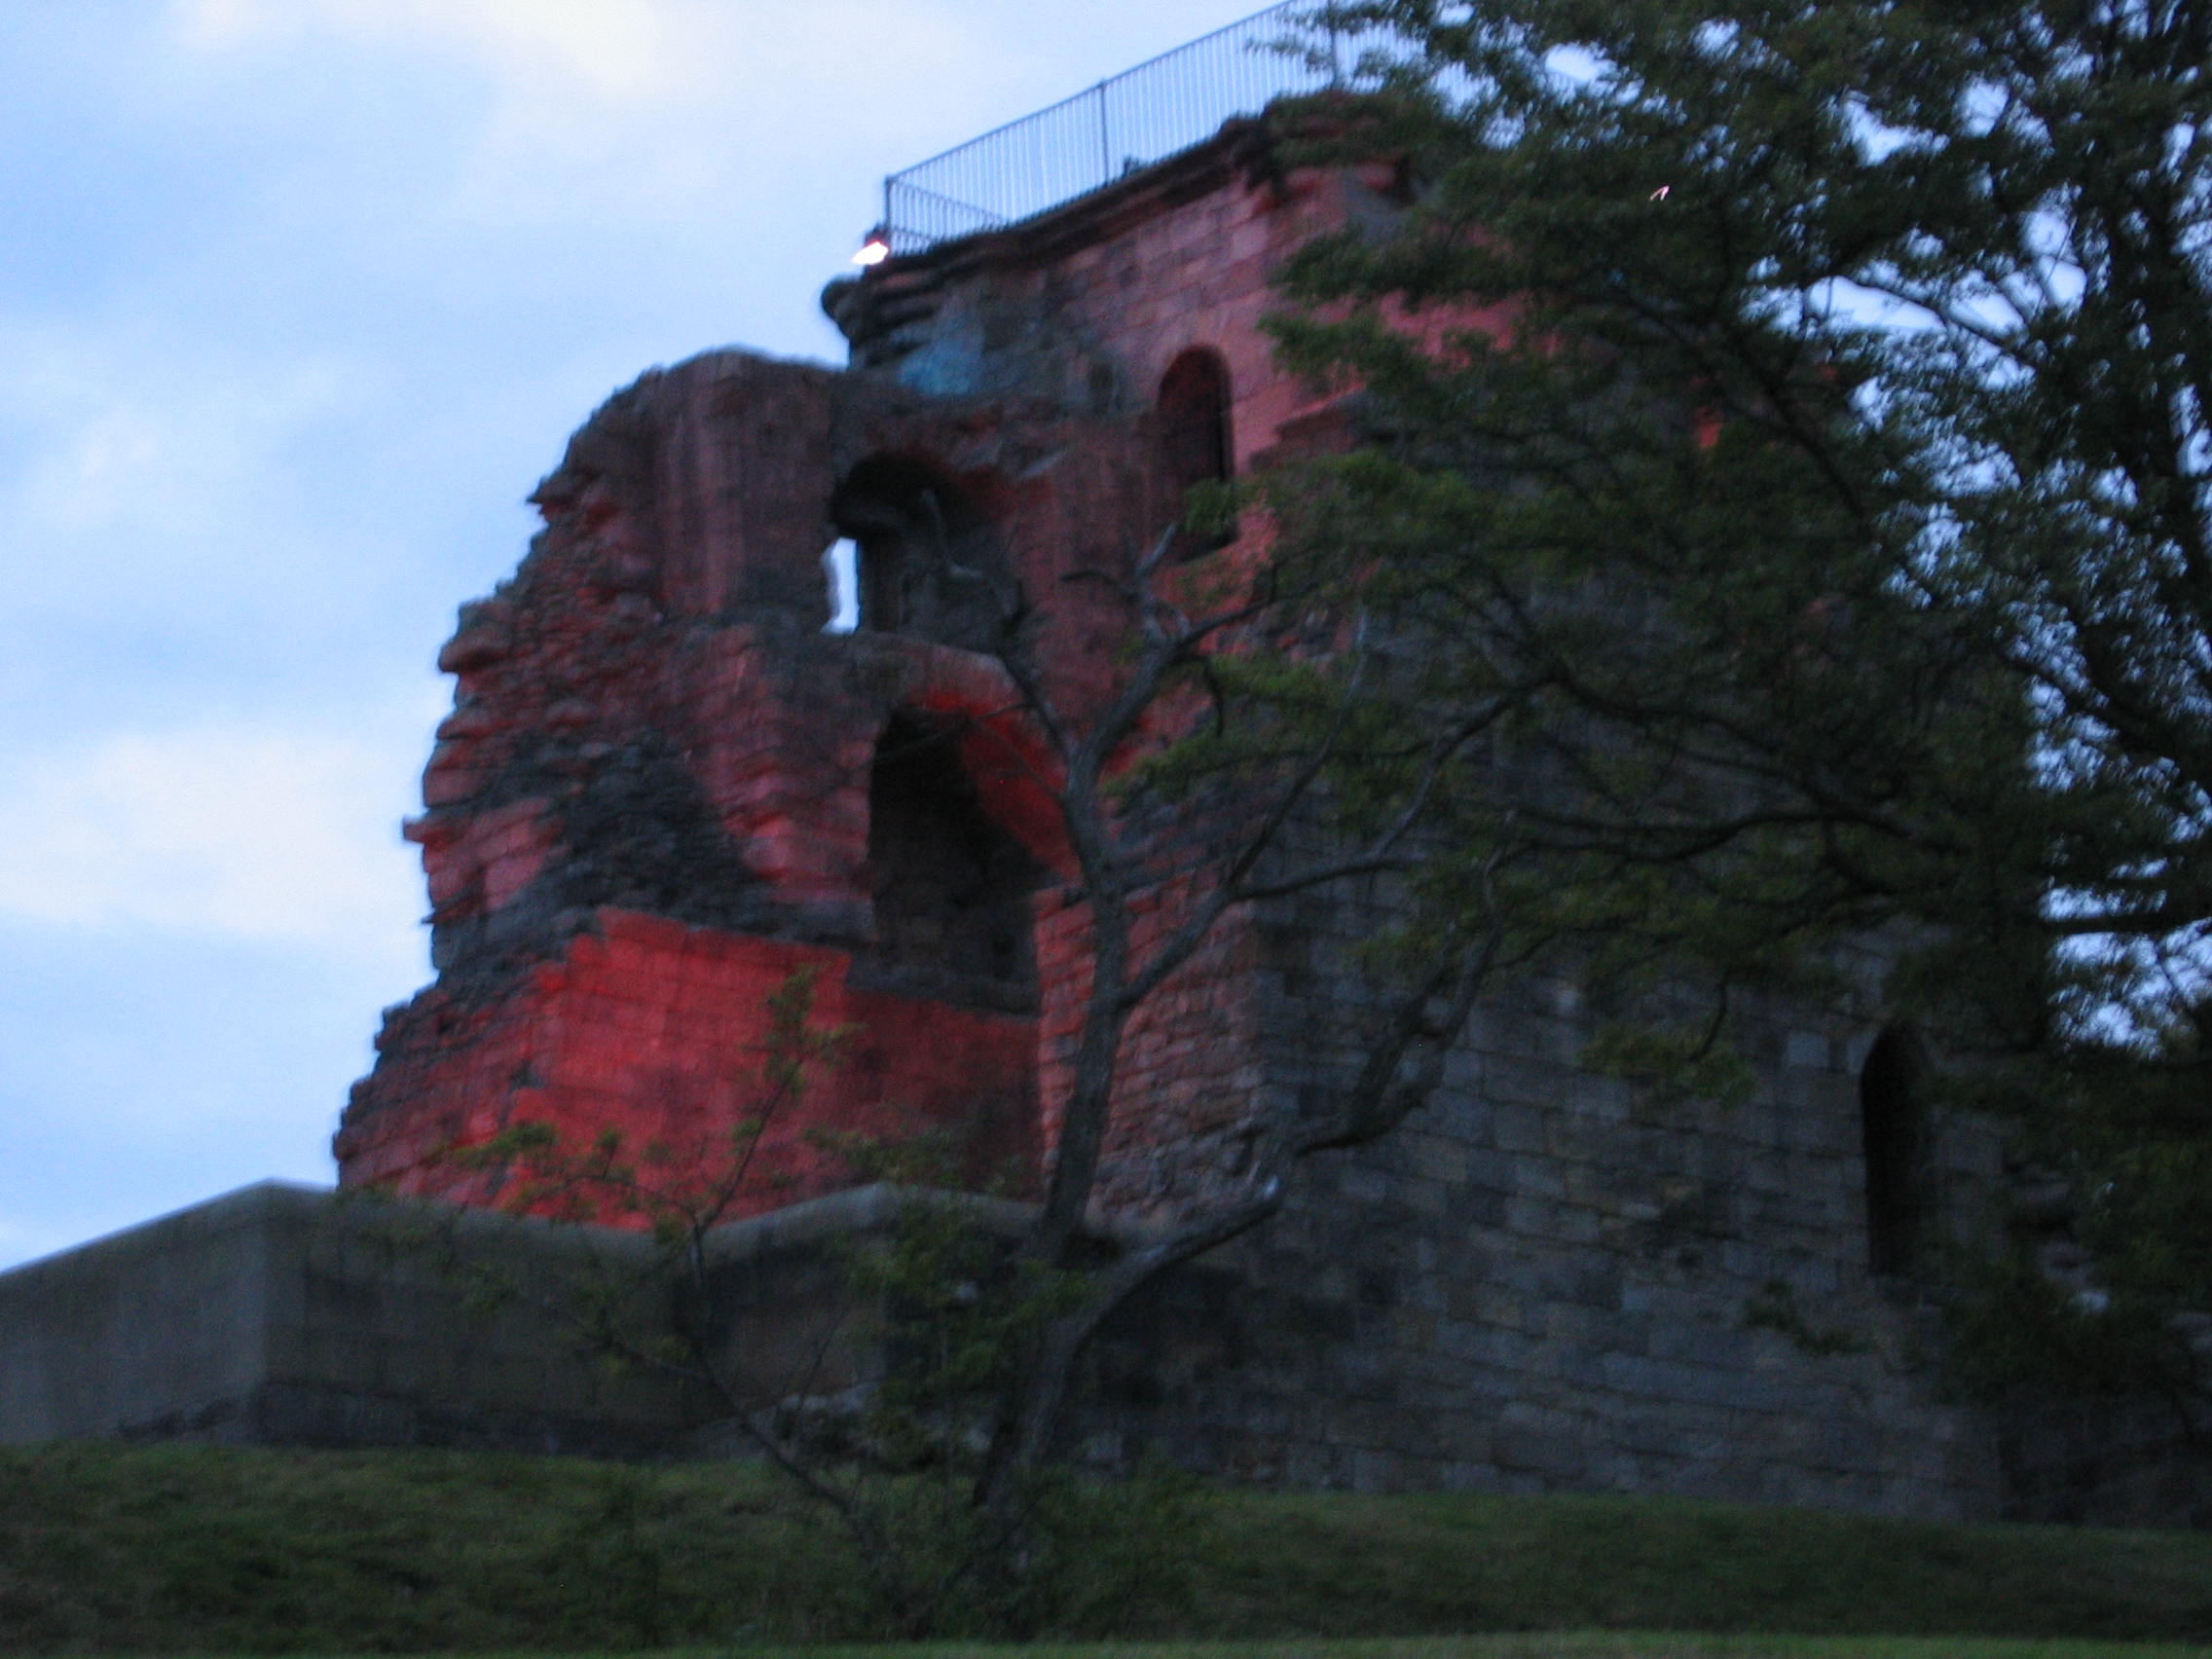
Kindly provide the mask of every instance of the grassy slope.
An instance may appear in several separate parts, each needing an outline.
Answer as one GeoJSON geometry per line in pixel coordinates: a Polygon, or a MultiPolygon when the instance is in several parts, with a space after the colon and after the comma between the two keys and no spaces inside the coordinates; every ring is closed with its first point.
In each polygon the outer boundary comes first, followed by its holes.
{"type": "Polygon", "coordinates": [[[888,1644],[653,1648],[627,1654],[575,1655],[573,1659],[2212,1659],[2212,1648],[2176,1644],[1972,1638],[1798,1637],[1607,1631],[1386,1639],[1274,1639],[1263,1641],[1041,1642],[1026,1644],[973,1642],[888,1644]]]}
{"type": "Polygon", "coordinates": [[[1212,1572],[1214,1599],[1236,1610],[1233,1630],[1295,1630],[1345,1635],[1604,1626],[1687,1630],[1912,1633],[2212,1640],[2212,1538],[2206,1535],[1919,1523],[1649,1498],[1559,1497],[1536,1500],[1434,1495],[1388,1498],[1282,1496],[1243,1505],[1236,1527],[1257,1548],[1223,1560],[1212,1572]]]}
{"type": "MultiPolygon", "coordinates": [[[[1268,1641],[1198,1641],[1140,1643],[1037,1643],[1021,1646],[965,1643],[744,1649],[744,1659],[2208,1659],[2212,1648],[2170,1644],[1975,1638],[1790,1637],[1607,1631],[1414,1639],[1278,1639],[1268,1641]]],[[[625,1659],[736,1659],[729,1649],[660,1649],[625,1659]]]]}
{"type": "MultiPolygon", "coordinates": [[[[323,1454],[84,1446],[0,1454],[0,1651],[349,1651],[641,1646],[665,1642],[866,1636],[849,1563],[759,1472],[721,1464],[643,1469],[515,1457],[429,1454],[323,1454]]],[[[1589,1628],[1978,1635],[2212,1641],[2212,1535],[1942,1526],[1648,1499],[1290,1496],[1221,1494],[1186,1607],[1123,1606],[1105,1634],[1317,1637],[1589,1628]]],[[[1421,1648],[1437,1656],[1567,1652],[1558,1641],[1534,1646],[1421,1648]]],[[[1641,1652],[1697,1653],[1707,1646],[1677,1644],[1641,1652]]]]}

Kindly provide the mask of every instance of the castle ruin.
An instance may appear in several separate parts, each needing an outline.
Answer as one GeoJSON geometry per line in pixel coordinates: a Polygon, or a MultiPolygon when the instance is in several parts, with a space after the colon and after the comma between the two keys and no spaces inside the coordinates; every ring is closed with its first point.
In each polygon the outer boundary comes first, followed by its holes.
{"type": "MultiPolygon", "coordinates": [[[[1345,394],[1320,395],[1275,366],[1260,324],[1282,258],[1314,235],[1401,213],[1407,186],[1394,164],[1295,166],[1261,114],[1032,211],[887,229],[888,257],[824,295],[852,350],[848,370],[719,350],[645,375],[596,412],[533,497],[546,523],[513,578],[468,607],[438,661],[457,682],[409,828],[428,876],[436,982],[387,1016],[335,1140],[341,1182],[477,1203],[493,1196],[444,1155],[526,1121],[680,1146],[728,1131],[778,984],[811,969],[819,1016],[857,1027],[855,1051],[762,1145],[755,1209],[767,1221],[829,1201],[849,1181],[817,1131],[940,1132],[975,1182],[1050,1160],[1081,1009],[1087,929],[1038,756],[976,596],[995,582],[1037,596],[1038,653],[1058,699],[1080,711],[1111,693],[1125,616],[1073,571],[1123,569],[1179,517],[1188,488],[1355,442],[1345,394]],[[851,544],[858,624],[841,630],[829,549],[851,544]]],[[[1124,1466],[1149,1448],[1234,1479],[1303,1487],[1669,1493],[1946,1518],[2061,1512],[2069,1501],[1985,1414],[1936,1398],[1913,1271],[1919,1242],[2001,1180],[1995,1138],[1922,1108],[1910,1034],[1881,1008],[1773,1006],[1752,1022],[1756,1088],[1743,1104],[1660,1098],[1579,1063],[1587,1026],[1569,986],[1512,986],[1479,1008],[1426,1107],[1381,1144],[1308,1160],[1276,1221],[1159,1286],[1100,1339],[1079,1434],[1092,1461],[1124,1466]]],[[[1193,1157],[1223,1158],[1259,1106],[1344,1087],[1362,991],[1353,946],[1374,930],[1375,890],[1346,886],[1239,912],[1140,1011],[1125,1040],[1103,1191],[1127,1219],[1171,1206],[1193,1157]]],[[[2150,1464],[2116,1476],[2097,1513],[2148,1517],[2174,1509],[2150,1464]]],[[[308,1437],[376,1439],[394,1419],[351,1405],[308,1437]]],[[[1236,569],[1236,542],[1179,553],[1236,569]]]]}
{"type": "MultiPolygon", "coordinates": [[[[336,1140],[342,1180],[470,1198],[439,1156],[521,1121],[666,1141],[712,1133],[736,1114],[775,984],[811,966],[823,1017],[859,1026],[859,1050],[762,1148],[758,1207],[799,1202],[844,1180],[808,1129],[949,1130],[976,1171],[1049,1158],[1084,983],[1084,918],[1021,734],[1020,697],[986,645],[994,621],[930,548],[1033,594],[1054,697],[1079,709],[1110,691],[1126,615],[1071,571],[1126,568],[1179,515],[1185,488],[1351,441],[1344,392],[1322,397],[1275,366],[1261,327],[1274,266],[1314,234],[1395,216],[1405,199],[1393,166],[1288,167],[1266,119],[1234,121],[1203,142],[1027,221],[899,250],[824,297],[852,349],[846,372],[718,351],[646,376],[601,408],[535,496],[547,525],[512,580],[465,611],[440,661],[459,682],[412,824],[429,878],[438,981],[389,1017],[336,1140]],[[857,546],[859,626],[836,633],[824,551],[842,538],[857,546]]],[[[1912,1102],[1905,1043],[1860,1010],[1775,1010],[1748,1105],[1658,1104],[1577,1064],[1584,1029],[1565,986],[1530,985],[1482,1010],[1429,1106],[1382,1145],[1309,1162],[1283,1217],[1157,1296],[1105,1340],[1088,1444],[1117,1461],[1149,1445],[1246,1480],[1370,1489],[1423,1485],[1665,1491],[1924,1514],[1995,1514],[2003,1505],[1995,1448],[1971,1415],[1934,1403],[1916,1366],[1904,1241],[1942,1190],[1995,1177],[1993,1144],[1928,1124],[1912,1102]]],[[[1124,1044],[1103,1190],[1123,1215],[1169,1206],[1193,1147],[1233,1137],[1263,1100],[1343,1086],[1368,894],[1327,890],[1232,916],[1206,950],[1140,1011],[1124,1044]]]]}

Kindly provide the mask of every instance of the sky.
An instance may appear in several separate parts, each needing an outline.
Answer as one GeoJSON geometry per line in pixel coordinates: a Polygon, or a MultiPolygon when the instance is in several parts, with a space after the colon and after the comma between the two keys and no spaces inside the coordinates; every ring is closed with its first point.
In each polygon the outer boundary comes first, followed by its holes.
{"type": "Polygon", "coordinates": [[[725,344],[841,362],[816,298],[876,218],[881,176],[1258,9],[1256,0],[7,0],[0,21],[0,1268],[273,1177],[329,1182],[329,1138],[383,1009],[428,980],[420,866],[398,832],[451,688],[432,664],[457,609],[514,567],[536,521],[523,500],[595,405],[647,368],[725,344]]]}

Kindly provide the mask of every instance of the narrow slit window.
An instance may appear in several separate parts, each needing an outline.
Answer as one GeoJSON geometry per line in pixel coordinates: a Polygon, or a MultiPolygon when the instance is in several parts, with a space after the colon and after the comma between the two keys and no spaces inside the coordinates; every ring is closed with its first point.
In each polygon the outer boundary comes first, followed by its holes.
{"type": "Polygon", "coordinates": [[[854,632],[859,627],[861,609],[859,592],[859,554],[856,542],[849,537],[841,537],[826,549],[822,559],[828,591],[830,616],[824,632],[839,634],[854,632]]]}
{"type": "Polygon", "coordinates": [[[1922,1263],[1933,1219],[1930,1169],[1932,1143],[1921,1080],[1923,1067],[1918,1045],[1909,1029],[1892,1026],[1876,1038],[1861,1073],[1860,1088],[1869,1269],[1878,1275],[1909,1274],[1922,1263]]]}

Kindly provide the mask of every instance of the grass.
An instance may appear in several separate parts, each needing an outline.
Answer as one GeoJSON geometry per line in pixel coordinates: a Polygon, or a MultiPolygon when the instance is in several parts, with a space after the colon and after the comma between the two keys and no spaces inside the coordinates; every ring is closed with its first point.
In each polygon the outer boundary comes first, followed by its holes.
{"type": "MultiPolygon", "coordinates": [[[[1821,1638],[1610,1631],[1404,1639],[1129,1643],[1036,1643],[1018,1648],[979,1643],[748,1649],[743,1659],[2203,1659],[2212,1649],[2184,1645],[1943,1638],[1821,1638]]],[[[725,1649],[658,1653],[653,1659],[737,1659],[725,1649]]]]}
{"type": "MultiPolygon", "coordinates": [[[[0,1653],[370,1652],[635,1649],[865,1639],[873,1633],[839,1542],[759,1470],[731,1465],[627,1466],[481,1455],[115,1447],[90,1444],[0,1453],[0,1653]]],[[[1217,1493],[1204,1499],[1204,1533],[1161,1586],[1181,1594],[1106,1600],[1076,1622],[1075,1636],[1185,1638],[1159,1646],[1030,1646],[1023,1659],[1551,1659],[1555,1655],[1787,1655],[1790,1659],[2100,1659],[2140,1641],[2212,1643],[2212,1535],[1902,1522],[1681,1501],[1590,1497],[1352,1496],[1217,1493]]],[[[988,1647],[946,1645],[903,1654],[982,1655],[988,1647]]],[[[862,1653],[812,1647],[808,1659],[862,1653]]]]}
{"type": "MultiPolygon", "coordinates": [[[[1956,1638],[1809,1638],[1650,1632],[1582,1632],[1413,1639],[1281,1639],[1262,1643],[1190,1641],[1147,1643],[954,1643],[675,1647],[613,1654],[574,1655],[571,1659],[2206,1659],[2212,1648],[2179,1644],[1956,1638]]],[[[523,1659],[519,1654],[474,1656],[479,1659],[523,1659]]]]}
{"type": "MultiPolygon", "coordinates": [[[[576,1655],[571,1659],[2205,1659],[2212,1649],[2184,1645],[1947,1638],[1809,1638],[1637,1632],[1579,1632],[1526,1635],[1396,1639],[1280,1639],[1269,1641],[1051,1642],[1019,1644],[973,1642],[662,1648],[627,1654],[576,1655]]],[[[478,1659],[519,1659],[489,1654],[478,1659]]]]}
{"type": "Polygon", "coordinates": [[[1236,1632],[1261,1626],[1338,1635],[1599,1627],[1717,1631],[2212,1640],[2212,1536],[1911,1522],[1652,1498],[1323,1497],[1298,1495],[1238,1503],[1235,1525],[1245,1546],[1216,1563],[1209,1594],[1236,1632]]]}

